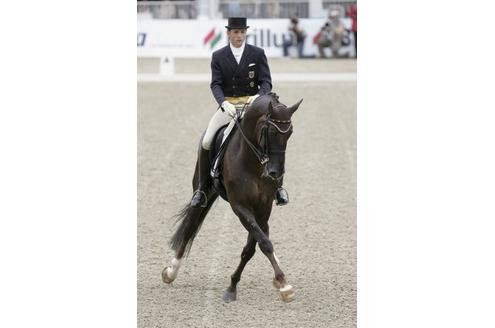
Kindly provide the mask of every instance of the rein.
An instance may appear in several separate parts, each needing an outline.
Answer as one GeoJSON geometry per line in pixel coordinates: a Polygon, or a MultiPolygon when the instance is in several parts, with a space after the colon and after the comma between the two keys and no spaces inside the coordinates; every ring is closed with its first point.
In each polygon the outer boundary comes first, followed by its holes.
{"type": "MultiPolygon", "coordinates": [[[[244,140],[255,155],[258,159],[262,166],[263,165],[269,162],[268,144],[268,129],[266,128],[263,133],[265,134],[265,143],[264,148],[261,152],[252,142],[251,143],[244,133],[239,122],[243,112],[245,111],[247,104],[245,104],[241,111],[241,114],[235,116],[234,120],[244,140]]],[[[269,124],[276,128],[277,131],[281,134],[286,134],[292,128],[292,124],[291,120],[279,120],[270,118],[270,114],[268,114],[265,125],[267,128],[268,124],[269,124]],[[286,130],[282,130],[276,123],[290,124],[286,130]]],[[[272,151],[272,153],[285,153],[285,150],[279,150],[277,151],[272,151]]]]}
{"type": "Polygon", "coordinates": [[[269,161],[269,158],[267,154],[258,150],[256,146],[251,143],[244,133],[239,122],[237,116],[234,120],[244,140],[248,145],[260,162],[263,165],[269,161]]]}

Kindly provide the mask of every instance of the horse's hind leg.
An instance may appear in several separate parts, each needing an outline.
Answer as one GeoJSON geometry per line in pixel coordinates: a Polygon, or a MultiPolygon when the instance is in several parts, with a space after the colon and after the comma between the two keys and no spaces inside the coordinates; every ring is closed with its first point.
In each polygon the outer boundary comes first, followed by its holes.
{"type": "Polygon", "coordinates": [[[170,284],[176,279],[184,254],[189,251],[193,241],[212,205],[218,197],[217,193],[211,190],[208,195],[207,208],[192,208],[189,204],[178,214],[179,218],[180,224],[170,242],[171,246],[175,251],[175,257],[171,260],[171,265],[164,268],[162,272],[162,278],[163,282],[170,284]]]}
{"type": "Polygon", "coordinates": [[[223,299],[225,302],[236,301],[236,288],[237,284],[240,280],[240,278],[245,266],[248,262],[253,256],[255,252],[256,248],[256,241],[254,238],[253,234],[249,233],[248,236],[247,242],[241,254],[241,260],[235,272],[231,276],[231,284],[224,293],[223,299]]]}
{"type": "Polygon", "coordinates": [[[186,248],[187,243],[182,243],[185,245],[181,245],[179,249],[175,252],[175,256],[171,261],[171,265],[164,268],[162,272],[162,278],[163,282],[169,284],[173,282],[176,278],[178,273],[178,271],[181,265],[183,255],[186,248]]]}
{"type": "MultiPolygon", "coordinates": [[[[164,268],[162,272],[162,278],[163,282],[169,284],[173,282],[177,277],[178,272],[182,262],[182,259],[187,248],[188,242],[188,240],[184,240],[179,247],[175,252],[175,256],[171,261],[171,265],[164,268]]],[[[202,210],[202,208],[198,208],[198,210],[202,210]]]]}

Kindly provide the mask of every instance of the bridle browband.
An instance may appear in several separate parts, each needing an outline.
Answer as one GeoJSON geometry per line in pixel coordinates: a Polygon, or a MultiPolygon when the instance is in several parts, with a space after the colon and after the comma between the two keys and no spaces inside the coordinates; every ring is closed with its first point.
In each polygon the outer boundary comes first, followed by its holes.
{"type": "MultiPolygon", "coordinates": [[[[291,120],[280,120],[274,119],[270,117],[271,113],[269,113],[262,128],[262,132],[264,135],[264,139],[265,143],[261,151],[247,138],[243,131],[239,122],[241,115],[236,115],[234,118],[235,123],[237,126],[244,140],[255,155],[258,159],[261,165],[265,165],[269,160],[268,139],[268,125],[272,126],[281,134],[285,134],[289,132],[292,128],[292,124],[291,120]],[[279,127],[276,123],[289,124],[288,128],[284,130],[279,127]]],[[[285,150],[272,150],[271,153],[285,153],[285,150]]],[[[247,104],[245,104],[241,111],[242,114],[245,111],[247,104]]]]}
{"type": "Polygon", "coordinates": [[[275,127],[280,134],[285,134],[292,128],[292,124],[291,120],[278,120],[269,118],[269,115],[267,118],[267,123],[270,124],[275,127]],[[279,123],[290,124],[288,128],[285,130],[280,129],[279,126],[274,123],[279,123]]]}

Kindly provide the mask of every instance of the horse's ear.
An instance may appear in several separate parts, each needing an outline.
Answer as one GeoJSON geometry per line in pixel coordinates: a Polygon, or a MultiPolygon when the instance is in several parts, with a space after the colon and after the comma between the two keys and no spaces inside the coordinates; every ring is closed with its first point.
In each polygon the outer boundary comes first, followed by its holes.
{"type": "Polygon", "coordinates": [[[294,105],[288,108],[288,109],[291,113],[291,115],[296,111],[301,103],[302,103],[303,99],[302,99],[294,105]]]}

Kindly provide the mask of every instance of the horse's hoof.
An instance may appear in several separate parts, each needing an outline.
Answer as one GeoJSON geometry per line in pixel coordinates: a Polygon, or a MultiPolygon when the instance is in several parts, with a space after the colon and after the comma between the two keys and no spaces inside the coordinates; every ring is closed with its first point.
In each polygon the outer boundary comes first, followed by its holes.
{"type": "Polygon", "coordinates": [[[172,268],[167,266],[167,268],[166,266],[162,272],[162,278],[163,282],[168,284],[172,283],[175,279],[177,277],[171,277],[168,273],[168,271],[172,268]]]}
{"type": "Polygon", "coordinates": [[[281,287],[281,285],[279,281],[275,278],[273,278],[273,285],[276,289],[280,289],[281,287]]]}
{"type": "Polygon", "coordinates": [[[231,292],[227,290],[226,290],[223,295],[223,298],[224,302],[228,303],[229,302],[236,301],[236,292],[231,292]]]}
{"type": "Polygon", "coordinates": [[[291,302],[294,298],[294,291],[292,286],[291,285],[287,285],[284,287],[280,288],[280,295],[281,299],[285,302],[291,302]]]}

